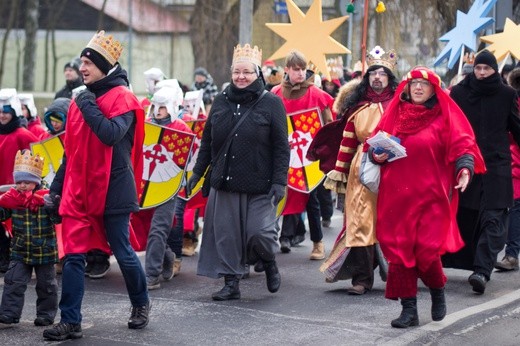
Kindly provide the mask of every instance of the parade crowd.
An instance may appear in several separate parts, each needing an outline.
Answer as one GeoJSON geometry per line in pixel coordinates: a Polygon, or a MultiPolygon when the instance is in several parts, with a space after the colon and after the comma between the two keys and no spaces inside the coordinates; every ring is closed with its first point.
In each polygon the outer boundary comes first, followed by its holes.
{"type": "Polygon", "coordinates": [[[484,294],[494,270],[512,271],[519,270],[520,232],[520,64],[499,67],[495,56],[485,49],[473,56],[467,56],[460,73],[447,86],[433,70],[419,65],[399,76],[397,51],[376,46],[367,53],[365,66],[360,61],[351,69],[344,68],[341,58],[328,60],[329,72],[320,76],[301,52],[294,50],[287,55],[282,67],[262,58],[262,49],[245,43],[234,48],[228,83],[219,88],[206,68],[196,67],[191,87],[168,77],[156,66],[143,73],[148,96],[139,100],[131,90],[129,78],[119,61],[123,48],[118,40],[102,31],[96,33],[76,58],[64,65],[65,85],[40,115],[32,95],[9,88],[0,89],[0,272],[5,274],[0,310],[0,325],[19,324],[27,287],[35,271],[37,295],[35,325],[43,327],[43,339],[54,341],[82,338],[82,306],[86,277],[101,280],[110,269],[110,257],[114,255],[124,279],[131,307],[128,329],[146,328],[153,308],[149,293],[181,273],[182,257],[198,255],[197,275],[223,280],[223,287],[210,297],[217,301],[241,299],[240,283],[252,270],[265,273],[265,286],[275,294],[283,283],[277,260],[306,240],[307,230],[313,247],[308,259],[322,262],[320,269],[328,283],[351,280],[346,293],[360,297],[372,289],[376,270],[386,284],[385,297],[403,305],[400,314],[389,324],[397,329],[420,325],[416,303],[419,278],[431,294],[431,320],[440,321],[447,315],[444,267],[467,270],[472,294],[484,294]],[[331,249],[323,243],[323,229],[330,227],[334,207],[343,213],[342,227],[331,249]],[[45,146],[59,148],[49,157],[37,150],[45,146]],[[368,143],[381,133],[389,146],[368,143]],[[395,142],[406,149],[405,154],[395,152],[395,142]],[[145,251],[144,266],[135,251],[145,251]],[[364,179],[371,172],[373,179],[370,184],[364,179]],[[505,257],[497,258],[505,246],[505,257]]]}

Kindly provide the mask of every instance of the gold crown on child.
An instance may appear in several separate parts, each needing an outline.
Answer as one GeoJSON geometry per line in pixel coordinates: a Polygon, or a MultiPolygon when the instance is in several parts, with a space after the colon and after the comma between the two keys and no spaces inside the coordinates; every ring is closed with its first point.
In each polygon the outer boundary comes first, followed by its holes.
{"type": "Polygon", "coordinates": [[[243,46],[239,44],[234,48],[233,59],[233,64],[240,62],[250,62],[258,66],[262,66],[261,62],[262,60],[262,50],[255,45],[253,49],[248,43],[243,46]]]}
{"type": "Polygon", "coordinates": [[[38,155],[33,156],[30,150],[26,150],[22,153],[19,149],[15,157],[14,172],[25,172],[30,173],[41,178],[44,165],[44,158],[38,155]]]}
{"type": "Polygon", "coordinates": [[[87,48],[91,48],[103,56],[111,65],[115,65],[123,51],[123,47],[121,43],[114,39],[112,35],[105,36],[105,31],[101,30],[94,35],[87,45],[87,48]]]}
{"type": "Polygon", "coordinates": [[[386,52],[379,46],[375,46],[367,55],[367,63],[368,67],[375,66],[373,65],[378,65],[386,67],[393,72],[397,64],[398,56],[395,50],[390,50],[386,52]]]}

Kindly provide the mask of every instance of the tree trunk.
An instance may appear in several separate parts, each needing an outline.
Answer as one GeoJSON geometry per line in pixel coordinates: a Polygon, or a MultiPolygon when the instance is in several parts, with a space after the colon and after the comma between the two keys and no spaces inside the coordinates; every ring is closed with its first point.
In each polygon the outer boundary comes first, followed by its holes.
{"type": "MultiPolygon", "coordinates": [[[[6,27],[2,40],[1,50],[0,57],[0,88],[2,88],[2,82],[4,71],[5,59],[7,44],[10,32],[13,27],[15,19],[17,15],[18,5],[14,6],[11,6],[10,9],[6,27]]],[[[7,2],[1,2],[0,9],[2,14],[4,12],[4,6],[7,5],[7,2]]]]}
{"type": "Polygon", "coordinates": [[[39,0],[27,0],[26,3],[25,14],[26,12],[25,21],[25,45],[23,63],[23,73],[22,90],[34,90],[34,74],[36,59],[36,51],[37,47],[36,36],[38,28],[38,14],[39,0]]]}

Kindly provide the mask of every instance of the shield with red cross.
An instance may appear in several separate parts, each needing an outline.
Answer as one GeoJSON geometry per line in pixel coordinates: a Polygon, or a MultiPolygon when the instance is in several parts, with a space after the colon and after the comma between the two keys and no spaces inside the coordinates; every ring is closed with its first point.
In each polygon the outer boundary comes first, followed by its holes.
{"type": "MultiPolygon", "coordinates": [[[[194,143],[192,148],[192,152],[186,170],[186,174],[188,180],[193,173],[192,172],[196,162],[198,155],[203,132],[206,123],[206,119],[197,119],[199,120],[185,121],[185,122],[195,135],[194,143]]],[[[184,188],[179,192],[178,197],[187,200],[191,199],[196,193],[200,191],[204,180],[203,176],[193,190],[190,196],[186,197],[184,188]]]]}
{"type": "Polygon", "coordinates": [[[313,108],[288,114],[287,113],[288,131],[288,139],[290,147],[290,161],[288,175],[288,187],[301,192],[308,193],[315,189],[323,179],[324,175],[319,168],[319,161],[309,161],[306,157],[309,146],[319,129],[323,126],[323,122],[319,108],[313,108]]]}
{"type": "Polygon", "coordinates": [[[160,126],[150,123],[145,123],[145,137],[143,145],[143,173],[141,187],[142,192],[139,196],[140,209],[145,209],[155,207],[160,205],[172,198],[179,190],[186,170],[189,157],[194,142],[195,134],[188,133],[160,126]]]}

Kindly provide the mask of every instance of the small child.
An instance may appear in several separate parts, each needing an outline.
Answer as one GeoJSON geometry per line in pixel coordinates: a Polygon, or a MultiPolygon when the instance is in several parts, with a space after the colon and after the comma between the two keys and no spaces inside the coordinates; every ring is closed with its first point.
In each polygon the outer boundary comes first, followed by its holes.
{"type": "Polygon", "coordinates": [[[4,288],[0,308],[0,324],[9,324],[18,323],[22,312],[24,301],[24,294],[31,279],[33,268],[36,274],[36,291],[38,299],[36,303],[37,317],[34,321],[35,326],[45,326],[52,325],[58,308],[58,288],[54,266],[58,259],[55,229],[50,217],[44,207],[43,197],[49,190],[41,190],[41,178],[43,167],[43,159],[38,156],[33,156],[29,150],[17,151],[14,168],[14,179],[16,186],[0,196],[0,220],[12,217],[12,229],[11,256],[8,270],[4,278],[4,288]]]}

